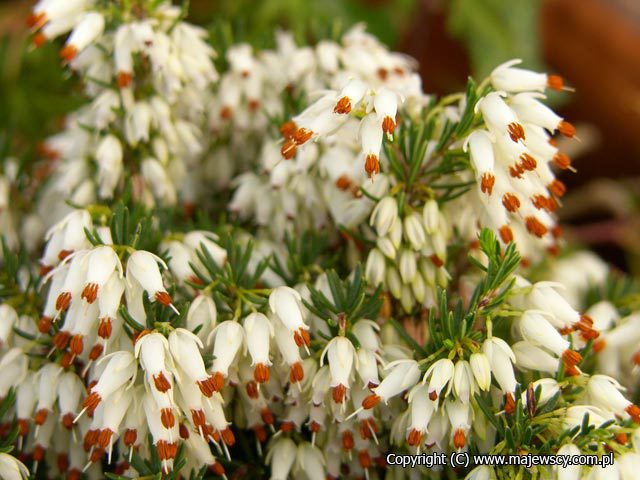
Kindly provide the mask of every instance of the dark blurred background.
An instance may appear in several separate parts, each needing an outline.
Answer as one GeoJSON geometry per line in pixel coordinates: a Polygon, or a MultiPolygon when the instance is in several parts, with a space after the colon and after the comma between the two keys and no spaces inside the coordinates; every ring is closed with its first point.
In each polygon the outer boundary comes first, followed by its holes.
{"type": "MultiPolygon", "coordinates": [[[[569,237],[591,247],[622,268],[640,275],[640,9],[639,0],[192,0],[189,9],[191,20],[211,29],[214,40],[226,31],[226,40],[249,41],[258,47],[271,46],[273,29],[278,26],[293,30],[300,39],[310,40],[362,21],[368,24],[369,30],[393,48],[407,53],[418,59],[426,91],[442,94],[464,88],[468,74],[481,78],[500,62],[515,57],[523,58],[525,66],[561,74],[576,92],[550,97],[551,101],[561,114],[578,126],[578,140],[561,145],[572,157],[578,173],[566,172],[561,178],[571,188],[561,213],[569,237]]],[[[0,155],[35,156],[37,142],[59,128],[65,113],[83,101],[74,79],[65,74],[58,60],[55,46],[49,45],[37,50],[30,47],[24,21],[33,1],[0,1],[0,155]]]]}

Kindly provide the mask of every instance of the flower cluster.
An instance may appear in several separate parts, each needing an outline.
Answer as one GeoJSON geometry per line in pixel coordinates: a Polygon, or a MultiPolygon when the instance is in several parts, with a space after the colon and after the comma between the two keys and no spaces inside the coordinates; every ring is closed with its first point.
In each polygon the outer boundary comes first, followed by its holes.
{"type": "MultiPolygon", "coordinates": [[[[46,140],[40,150],[47,160],[50,178],[43,193],[47,205],[57,205],[67,198],[75,205],[84,206],[96,201],[112,199],[125,189],[131,172],[131,181],[136,199],[148,205],[192,204],[197,200],[199,159],[205,148],[204,134],[206,126],[203,99],[208,98],[208,89],[219,78],[213,64],[214,49],[206,43],[206,31],[181,21],[181,9],[168,2],[146,2],[142,11],[113,11],[118,8],[91,1],[42,1],[35,6],[29,24],[34,32],[34,43],[38,45],[71,31],[59,54],[71,70],[86,80],[86,93],[92,101],[68,117],[64,131],[46,140]],[[122,18],[118,25],[110,17],[122,18]]],[[[67,211],[61,206],[59,217],[67,211]]]]}
{"type": "Polygon", "coordinates": [[[640,329],[636,285],[616,278],[604,263],[586,251],[565,255],[555,214],[565,189],[555,172],[573,167],[555,145],[554,135],[575,136],[573,127],[543,104],[545,89],[568,90],[561,77],[524,70],[514,60],[497,67],[483,83],[470,80],[466,92],[438,99],[423,93],[414,60],[390,51],[360,26],[311,46],[296,45],[290,33],[277,32],[275,49],[261,51],[246,43],[220,48],[219,82],[206,32],[185,22],[180,9],[165,1],[109,2],[82,0],[41,0],[28,20],[36,46],[63,36],[62,62],[84,81],[88,103],[68,117],[64,131],[44,142],[45,176],[18,167],[18,159],[6,160],[0,180],[0,232],[3,236],[0,311],[0,477],[21,478],[29,471],[42,477],[99,478],[103,476],[189,478],[240,476],[285,478],[381,478],[388,474],[400,478],[466,475],[470,478],[633,478],[640,461],[640,411],[637,400],[640,329]],[[419,468],[414,474],[384,462],[388,453],[614,454],[614,466],[517,467],[419,468]]]}

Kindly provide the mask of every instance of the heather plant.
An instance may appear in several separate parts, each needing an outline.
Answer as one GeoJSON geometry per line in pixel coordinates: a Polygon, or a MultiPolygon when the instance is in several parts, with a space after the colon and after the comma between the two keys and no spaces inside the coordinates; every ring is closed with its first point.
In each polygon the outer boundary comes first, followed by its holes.
{"type": "Polygon", "coordinates": [[[287,31],[274,32],[274,48],[257,49],[246,43],[217,43],[204,30],[186,21],[186,10],[165,1],[40,0],[28,20],[35,45],[59,43],[62,63],[84,87],[85,102],[67,117],[62,130],[39,146],[41,161],[28,169],[8,156],[0,178],[3,271],[0,276],[0,477],[13,479],[30,474],[43,478],[356,478],[634,478],[640,446],[637,367],[640,363],[640,310],[637,287],[592,254],[566,244],[555,214],[567,189],[556,172],[573,169],[570,158],[556,147],[555,136],[575,137],[575,127],[544,103],[549,90],[571,94],[560,76],[527,70],[516,59],[497,66],[486,79],[469,79],[466,90],[440,98],[423,91],[415,60],[384,47],[362,24],[303,46],[287,31]],[[615,456],[611,466],[443,466],[410,470],[386,463],[387,453],[455,453],[615,456]]]}

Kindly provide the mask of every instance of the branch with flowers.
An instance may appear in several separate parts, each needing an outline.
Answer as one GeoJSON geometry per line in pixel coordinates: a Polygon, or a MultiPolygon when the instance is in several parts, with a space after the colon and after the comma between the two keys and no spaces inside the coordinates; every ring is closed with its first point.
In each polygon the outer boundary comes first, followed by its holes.
{"type": "Polygon", "coordinates": [[[570,159],[557,149],[553,135],[575,136],[575,128],[544,104],[546,90],[569,91],[560,77],[523,69],[516,60],[500,65],[480,84],[470,78],[466,90],[440,99],[423,92],[413,59],[390,51],[360,25],[311,45],[298,45],[288,32],[276,32],[275,49],[254,50],[249,44],[211,45],[207,32],[185,21],[185,10],[161,0],[134,1],[41,0],[28,20],[36,46],[62,38],[61,61],[85,86],[86,104],[68,117],[62,132],[44,141],[42,164],[16,169],[15,159],[6,159],[0,179],[3,270],[0,274],[0,462],[14,478],[31,474],[54,478],[207,478],[239,476],[310,479],[408,477],[415,474],[384,462],[388,453],[615,454],[613,466],[519,467],[417,468],[426,478],[632,478],[640,460],[637,366],[640,362],[640,332],[637,285],[613,272],[593,254],[566,246],[554,213],[566,191],[556,172],[572,169],[570,159]]]}

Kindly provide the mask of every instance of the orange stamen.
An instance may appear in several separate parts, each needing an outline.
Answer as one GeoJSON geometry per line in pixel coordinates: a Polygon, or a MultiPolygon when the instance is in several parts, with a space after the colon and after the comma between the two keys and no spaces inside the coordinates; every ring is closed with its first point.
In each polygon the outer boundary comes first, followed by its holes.
{"type": "Polygon", "coordinates": [[[505,193],[502,199],[502,203],[506,210],[512,213],[516,212],[520,206],[520,202],[518,198],[514,194],[510,193],[505,193]]]}
{"type": "Polygon", "coordinates": [[[484,173],[481,178],[481,191],[491,196],[495,182],[495,176],[490,173],[484,173]]]}
{"type": "Polygon", "coordinates": [[[333,112],[339,114],[347,114],[351,112],[352,107],[350,99],[348,97],[344,96],[345,97],[340,98],[335,106],[333,112]]]}

